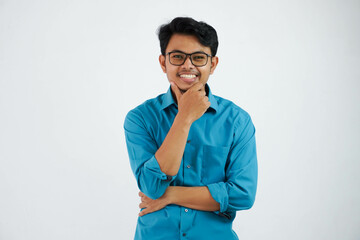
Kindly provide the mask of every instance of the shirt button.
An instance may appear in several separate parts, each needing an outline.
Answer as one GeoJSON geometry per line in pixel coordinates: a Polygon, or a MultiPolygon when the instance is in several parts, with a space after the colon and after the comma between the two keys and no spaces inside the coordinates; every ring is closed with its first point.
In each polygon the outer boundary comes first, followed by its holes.
{"type": "Polygon", "coordinates": [[[191,169],[191,165],[190,165],[185,166],[189,169],[190,167],[191,169]]]}
{"type": "Polygon", "coordinates": [[[186,212],[188,212],[188,209],[183,210],[186,212]]]}
{"type": "Polygon", "coordinates": [[[190,143],[191,141],[192,140],[187,140],[187,143],[190,143]]]}
{"type": "Polygon", "coordinates": [[[183,233],[182,236],[186,236],[186,233],[183,233]]]}

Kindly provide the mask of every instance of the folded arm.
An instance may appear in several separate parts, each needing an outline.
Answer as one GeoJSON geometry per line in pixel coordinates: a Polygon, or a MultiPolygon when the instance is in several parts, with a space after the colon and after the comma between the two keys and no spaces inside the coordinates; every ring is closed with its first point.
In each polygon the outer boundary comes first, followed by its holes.
{"type": "Polygon", "coordinates": [[[142,216],[152,212],[157,211],[163,208],[168,205],[173,204],[193,209],[205,211],[216,211],[220,210],[220,204],[214,200],[206,186],[198,187],[169,186],[163,196],[158,199],[154,200],[146,196],[144,193],[140,192],[139,195],[141,198],[141,202],[139,207],[144,209],[139,214],[139,216],[142,216]]]}
{"type": "Polygon", "coordinates": [[[235,211],[248,209],[253,206],[255,199],[257,184],[257,163],[255,137],[255,129],[249,117],[247,121],[242,124],[245,128],[238,129],[234,134],[234,142],[229,154],[229,164],[226,170],[226,181],[215,183],[200,187],[186,187],[172,186],[168,187],[164,195],[160,198],[156,200],[150,199],[144,194],[140,192],[141,200],[140,208],[145,208],[139,215],[141,216],[161,209],[170,204],[175,204],[181,206],[204,211],[213,211],[219,214],[228,216],[235,211]]]}
{"type": "Polygon", "coordinates": [[[175,178],[179,170],[187,139],[190,128],[192,123],[204,114],[206,110],[210,105],[208,99],[205,95],[204,85],[201,83],[197,83],[186,92],[182,94],[176,85],[172,85],[172,89],[175,95],[178,106],[178,113],[175,118],[172,125],[160,147],[157,144],[147,126],[148,119],[144,119],[141,110],[137,109],[130,111],[126,117],[124,125],[127,147],[131,166],[137,181],[139,189],[149,197],[153,199],[157,199],[163,195],[166,189],[175,178]]]}

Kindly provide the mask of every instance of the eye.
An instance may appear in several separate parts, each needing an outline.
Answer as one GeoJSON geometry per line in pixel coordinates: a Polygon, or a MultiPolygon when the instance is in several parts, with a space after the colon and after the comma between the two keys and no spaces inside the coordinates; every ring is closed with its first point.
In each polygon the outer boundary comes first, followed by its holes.
{"type": "Polygon", "coordinates": [[[206,61],[206,55],[204,54],[196,54],[192,56],[192,60],[198,62],[206,61]]]}
{"type": "Polygon", "coordinates": [[[174,54],[173,53],[171,57],[175,59],[183,59],[184,57],[184,55],[182,54],[175,54],[177,53],[174,54]]]}
{"type": "Polygon", "coordinates": [[[203,55],[196,55],[192,58],[195,60],[201,60],[205,59],[205,56],[203,55]]]}

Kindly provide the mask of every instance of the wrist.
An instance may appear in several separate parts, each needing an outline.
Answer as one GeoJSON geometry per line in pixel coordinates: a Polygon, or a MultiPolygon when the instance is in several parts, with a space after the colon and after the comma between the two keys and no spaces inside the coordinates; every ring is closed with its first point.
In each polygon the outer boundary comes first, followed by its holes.
{"type": "Polygon", "coordinates": [[[174,122],[177,122],[182,126],[186,128],[187,128],[191,129],[190,128],[193,122],[189,117],[185,116],[179,112],[176,116],[174,122]]]}
{"type": "Polygon", "coordinates": [[[176,188],[175,186],[169,186],[166,191],[164,195],[163,194],[164,200],[166,203],[166,205],[173,204],[175,203],[175,196],[174,198],[175,194],[176,188]]]}

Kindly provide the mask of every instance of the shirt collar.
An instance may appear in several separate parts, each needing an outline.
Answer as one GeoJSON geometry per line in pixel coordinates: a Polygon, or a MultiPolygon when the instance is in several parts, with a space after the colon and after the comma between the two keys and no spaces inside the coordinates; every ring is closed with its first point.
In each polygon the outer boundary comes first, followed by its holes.
{"type": "MultiPolygon", "coordinates": [[[[168,91],[163,95],[162,104],[161,103],[162,110],[168,107],[173,104],[176,106],[177,106],[173,98],[171,90],[171,87],[169,87],[168,91]]],[[[207,83],[205,86],[205,88],[208,93],[208,97],[211,105],[210,104],[209,110],[212,109],[216,112],[218,109],[218,103],[214,96],[211,92],[210,88],[207,83]]]]}

